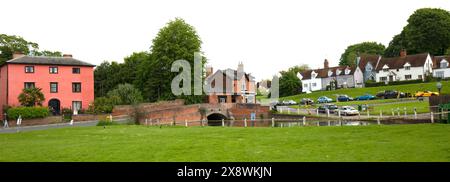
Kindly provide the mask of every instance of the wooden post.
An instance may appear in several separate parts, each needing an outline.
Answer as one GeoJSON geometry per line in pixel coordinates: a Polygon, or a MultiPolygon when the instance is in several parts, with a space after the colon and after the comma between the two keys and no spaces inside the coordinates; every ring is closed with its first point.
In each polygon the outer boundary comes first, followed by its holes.
{"type": "Polygon", "coordinates": [[[224,119],[222,119],[222,127],[224,127],[225,126],[224,119]]]}
{"type": "Polygon", "coordinates": [[[244,118],[244,127],[247,127],[247,120],[248,119],[244,118]]]}
{"type": "Polygon", "coordinates": [[[429,113],[431,114],[431,123],[434,123],[434,117],[433,112],[429,113]]]}
{"type": "Polygon", "coordinates": [[[272,127],[275,127],[275,122],[273,117],[272,120],[272,127]]]}

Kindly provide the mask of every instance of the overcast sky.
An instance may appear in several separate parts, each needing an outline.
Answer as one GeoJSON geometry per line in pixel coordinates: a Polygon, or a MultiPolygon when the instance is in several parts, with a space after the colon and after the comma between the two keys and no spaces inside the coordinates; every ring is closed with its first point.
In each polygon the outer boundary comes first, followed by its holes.
{"type": "Polygon", "coordinates": [[[330,66],[337,65],[341,54],[348,45],[365,41],[377,41],[387,46],[392,37],[400,32],[407,23],[407,19],[417,8],[432,7],[450,10],[450,0],[328,0],[300,1],[274,0],[270,1],[254,0],[160,0],[156,1],[120,0],[97,1],[87,0],[2,0],[0,4],[0,33],[23,36],[26,40],[38,43],[41,49],[56,50],[72,54],[76,58],[98,65],[105,60],[122,62],[124,58],[134,52],[149,50],[152,40],[160,29],[170,20],[179,17],[195,27],[203,42],[202,50],[215,70],[236,67],[239,61],[244,62],[245,70],[253,74],[257,80],[268,78],[280,71],[295,65],[306,64],[313,68],[321,68],[326,57],[330,62],[330,66]]]}

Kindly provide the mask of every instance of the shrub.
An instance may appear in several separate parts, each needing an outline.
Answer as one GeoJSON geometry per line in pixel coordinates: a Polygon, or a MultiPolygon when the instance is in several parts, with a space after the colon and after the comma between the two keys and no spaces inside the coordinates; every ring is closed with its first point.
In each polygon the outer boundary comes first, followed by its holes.
{"type": "Polygon", "coordinates": [[[116,89],[109,91],[107,94],[109,98],[118,98],[118,101],[120,101],[116,104],[135,104],[139,103],[143,101],[143,98],[141,92],[132,85],[130,84],[119,84],[116,89]]]}
{"type": "Polygon", "coordinates": [[[112,113],[113,108],[117,103],[117,98],[115,97],[110,98],[104,97],[99,97],[95,99],[93,105],[92,103],[89,109],[88,108],[89,112],[90,112],[98,114],[99,113],[112,113]]]}
{"type": "Polygon", "coordinates": [[[12,107],[7,110],[7,114],[9,119],[11,119],[16,120],[21,114],[22,119],[26,119],[41,118],[47,117],[49,113],[49,109],[45,107],[12,107]]]}
{"type": "Polygon", "coordinates": [[[22,106],[29,106],[27,107],[35,106],[37,105],[42,106],[42,103],[45,99],[44,95],[41,90],[43,89],[39,88],[26,88],[24,89],[23,89],[21,94],[18,97],[18,99],[22,106]]]}
{"type": "Polygon", "coordinates": [[[97,124],[97,126],[104,126],[113,125],[117,125],[117,123],[113,121],[110,121],[108,117],[104,117],[106,118],[102,118],[97,124]]]}

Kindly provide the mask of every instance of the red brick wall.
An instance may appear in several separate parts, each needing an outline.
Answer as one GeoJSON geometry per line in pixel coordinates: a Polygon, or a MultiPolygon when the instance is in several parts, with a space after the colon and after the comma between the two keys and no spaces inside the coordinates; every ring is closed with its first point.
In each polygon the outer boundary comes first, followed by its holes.
{"type": "MultiPolygon", "coordinates": [[[[60,116],[49,116],[51,117],[42,118],[22,120],[21,126],[25,126],[42,125],[51,124],[62,123],[62,117],[60,116]]],[[[15,120],[8,120],[9,127],[16,126],[17,121],[15,120]]]]}

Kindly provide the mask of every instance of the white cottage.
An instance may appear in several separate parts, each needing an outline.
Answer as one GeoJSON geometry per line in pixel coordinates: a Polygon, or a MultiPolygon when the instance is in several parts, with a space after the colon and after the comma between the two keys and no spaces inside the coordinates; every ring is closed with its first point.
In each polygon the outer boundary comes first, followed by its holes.
{"type": "Polygon", "coordinates": [[[450,69],[449,64],[450,60],[450,56],[435,56],[434,59],[433,76],[435,77],[444,79],[445,78],[450,78],[450,69]]]}
{"type": "Polygon", "coordinates": [[[404,50],[400,53],[400,57],[386,58],[381,58],[376,68],[376,82],[386,82],[410,80],[418,80],[416,79],[424,80],[426,75],[431,75],[433,72],[433,61],[429,53],[425,53],[412,55],[406,55],[406,51],[404,50]]]}

